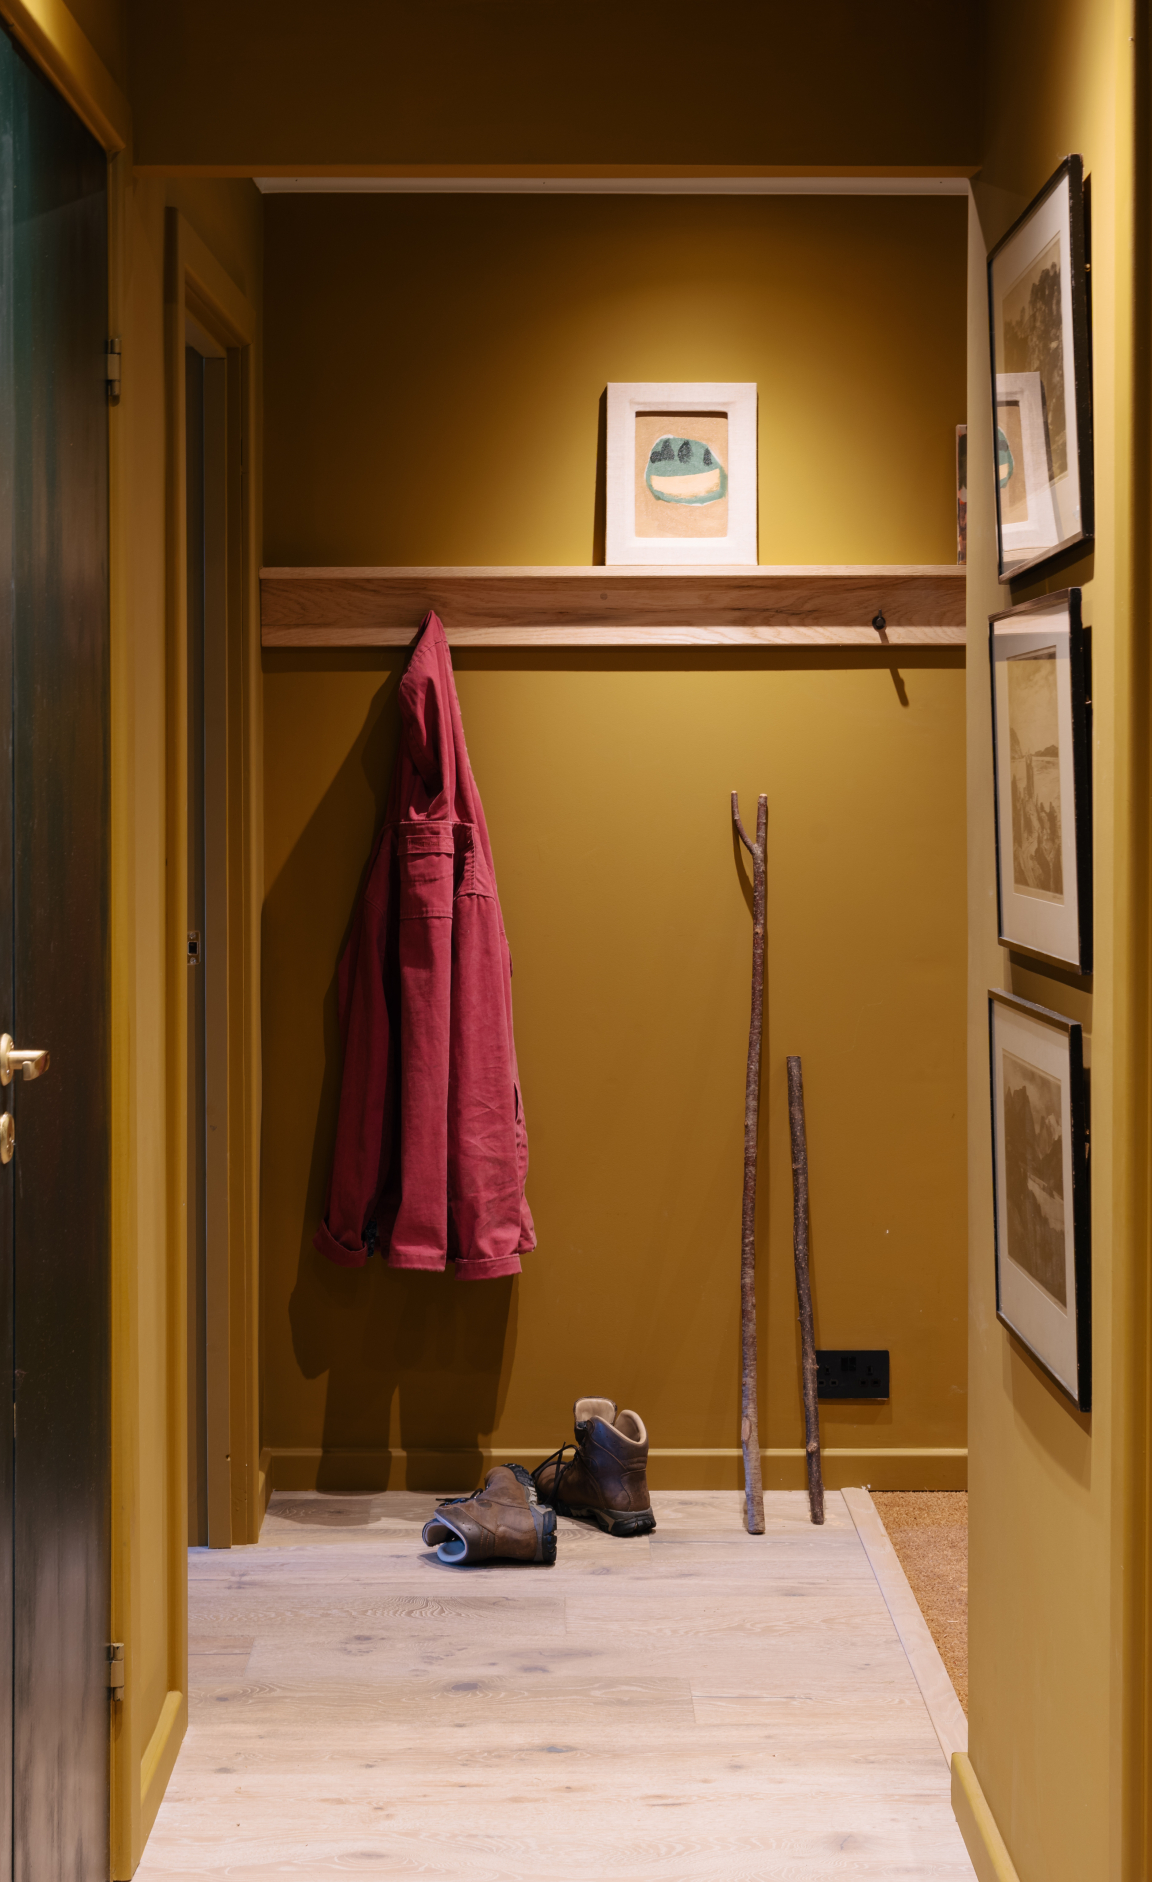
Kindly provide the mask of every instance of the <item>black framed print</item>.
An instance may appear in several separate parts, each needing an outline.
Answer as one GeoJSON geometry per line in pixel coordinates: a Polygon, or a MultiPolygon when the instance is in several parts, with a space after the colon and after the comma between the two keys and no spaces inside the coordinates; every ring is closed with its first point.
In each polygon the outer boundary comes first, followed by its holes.
{"type": "Polygon", "coordinates": [[[1087,1099],[1081,1026],[1056,1013],[997,989],[989,994],[997,1319],[1023,1343],[1056,1385],[1083,1411],[1091,1410],[1091,1275],[1087,1099]]]}
{"type": "Polygon", "coordinates": [[[989,646],[991,676],[999,939],[1003,944],[1086,974],[1092,971],[1092,858],[1090,638],[1081,621],[1081,589],[1047,595],[990,619],[989,646]]]}
{"type": "Polygon", "coordinates": [[[1080,156],[1068,156],[1032,203],[992,251],[988,261],[995,478],[1000,580],[1008,581],[1078,543],[1093,540],[1094,506],[1090,335],[1083,171],[1080,156]]]}

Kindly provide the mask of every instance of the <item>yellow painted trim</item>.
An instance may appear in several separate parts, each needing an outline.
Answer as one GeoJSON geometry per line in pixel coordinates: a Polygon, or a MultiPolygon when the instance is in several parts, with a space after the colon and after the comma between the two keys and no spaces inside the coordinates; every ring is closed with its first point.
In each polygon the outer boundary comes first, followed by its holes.
{"type": "Polygon", "coordinates": [[[271,1450],[267,1447],[262,1447],[259,1456],[257,1508],[258,1512],[257,1534],[251,1540],[258,1540],[259,1524],[263,1519],[273,1487],[271,1450]]]}
{"type": "MultiPolygon", "coordinates": [[[[492,1465],[512,1459],[527,1463],[540,1462],[555,1449],[554,1444],[423,1448],[383,1447],[369,1449],[265,1446],[260,1453],[260,1468],[267,1485],[266,1494],[326,1489],[336,1493],[366,1493],[383,1489],[445,1490],[472,1486],[492,1465]]],[[[822,1451],[829,1488],[895,1479],[895,1487],[957,1488],[966,1483],[967,1453],[962,1447],[872,1449],[828,1446],[822,1451]]],[[[648,1475],[655,1489],[738,1487],[742,1482],[742,1451],[736,1447],[650,1449],[648,1475]]],[[[799,1488],[804,1481],[804,1449],[796,1447],[762,1450],[767,1488],[799,1488]]]]}
{"type": "MultiPolygon", "coordinates": [[[[173,977],[169,1003],[170,1227],[183,1275],[187,1259],[187,1027],[184,950],[187,927],[187,651],[184,354],[184,312],[189,309],[223,347],[235,350],[242,463],[239,529],[243,567],[239,618],[229,617],[228,634],[241,634],[242,697],[228,700],[224,747],[230,752],[235,730],[241,746],[240,815],[229,809],[229,844],[239,844],[242,882],[238,908],[228,907],[229,1001],[239,992],[243,1060],[239,1094],[243,1154],[229,1172],[229,1189],[239,1186],[240,1245],[230,1252],[228,1371],[232,1473],[232,1541],[256,1541],[263,1512],[259,1484],[258,1264],[259,1232],[259,914],[262,893],[260,660],[259,637],[259,506],[250,483],[257,431],[256,382],[251,355],[257,332],[256,311],[185,217],[172,208],[167,212],[165,281],[168,391],[169,502],[168,601],[169,721],[169,961],[173,977]]],[[[186,1403],[173,1416],[185,1444],[186,1403]]]]}
{"type": "MultiPolygon", "coordinates": [[[[185,320],[183,303],[172,290],[180,277],[174,243],[166,241],[164,340],[167,460],[166,499],[167,514],[165,675],[167,712],[165,758],[167,856],[164,939],[167,1283],[168,1287],[167,1432],[169,1503],[167,1533],[168,1700],[141,1764],[141,1797],[155,1794],[156,1808],[164,1787],[155,1790],[157,1774],[163,1770],[165,1784],[172,1764],[149,1767],[149,1756],[174,1691],[187,1690],[187,1020],[186,1008],[187,886],[187,713],[184,364],[185,320]]],[[[135,1855],[137,1862],[152,1823],[142,1820],[141,1840],[135,1855]]],[[[187,1716],[186,1706],[176,1716],[181,1736],[187,1716]]]]}
{"type": "Polygon", "coordinates": [[[264,888],[264,827],[263,670],[261,640],[259,571],[262,561],[262,451],[255,448],[262,431],[257,346],[254,342],[245,355],[245,405],[249,438],[243,478],[243,499],[249,560],[246,575],[244,638],[246,693],[244,705],[245,851],[243,860],[246,900],[247,948],[244,1025],[246,1037],[245,1096],[249,1319],[248,1332],[248,1441],[258,1481],[257,1499],[249,1502],[249,1522],[243,1541],[257,1542],[271,1487],[261,1456],[260,1252],[261,1244],[262,1020],[261,985],[264,888]]]}
{"type": "MultiPolygon", "coordinates": [[[[132,392],[128,381],[120,405],[109,408],[110,829],[111,1189],[110,1317],[111,1368],[110,1547],[110,1638],[125,1642],[126,1682],[124,1701],[111,1708],[109,1828],[110,1875],[131,1877],[140,1855],[140,1742],[151,1727],[133,1671],[141,1599],[137,1520],[141,1490],[139,1326],[137,1311],[139,1284],[139,1062],[138,947],[141,914],[137,900],[136,814],[138,746],[135,699],[136,652],[130,606],[129,473],[124,426],[130,420],[132,392]]],[[[108,262],[109,332],[122,333],[126,308],[128,198],[131,184],[128,156],[114,156],[108,169],[108,262]]]]}
{"type": "Polygon", "coordinates": [[[967,1754],[955,1752],[951,1761],[951,1799],[953,1810],[975,1872],[979,1882],[1019,1882],[1018,1875],[967,1754]]]}
{"type": "Polygon", "coordinates": [[[63,0],[0,0],[0,15],[110,155],[123,151],[131,139],[131,113],[129,104],[63,0]]]}
{"type": "MultiPolygon", "coordinates": [[[[823,1446],[821,1457],[852,1459],[897,1458],[968,1460],[967,1447],[839,1447],[823,1446]]],[[[264,1446],[260,1456],[260,1469],[270,1467],[276,1458],[333,1456],[398,1457],[419,1454],[404,1447],[385,1447],[362,1451],[349,1448],[264,1446]]],[[[503,1455],[513,1449],[526,1455],[548,1457],[556,1447],[522,1445],[446,1447],[441,1450],[428,1450],[426,1455],[503,1455]]],[[[724,1447],[650,1447],[649,1458],[742,1458],[741,1446],[724,1447]]],[[[803,1446],[789,1447],[761,1447],[761,1458],[803,1458],[806,1454],[803,1446]]]]}
{"type": "Polygon", "coordinates": [[[147,1838],[160,1805],[187,1727],[187,1696],[183,1691],[170,1690],[166,1695],[157,1724],[142,1759],[140,1769],[140,1805],[142,1840],[147,1838]]]}
{"type": "MultiPolygon", "coordinates": [[[[131,617],[131,493],[126,439],[141,415],[131,409],[140,379],[128,370],[120,405],[110,409],[109,436],[112,856],[111,899],[112,1259],[111,1637],[126,1642],[126,1698],[113,1709],[110,1751],[110,1874],[117,1879],[133,1875],[186,1729],[187,1650],[186,1107],[184,1042],[186,778],[184,460],[184,304],[188,293],[221,343],[239,348],[245,466],[255,458],[256,416],[249,345],[257,330],[253,308],[185,220],[173,212],[166,229],[165,318],[169,532],[166,557],[168,717],[164,757],[168,854],[164,948],[166,1022],[164,1077],[165,1247],[141,1250],[138,1081],[141,1053],[140,976],[155,963],[137,958],[141,932],[151,941],[151,910],[138,906],[137,794],[141,787],[135,679],[143,623],[131,617]],[[168,1621],[164,1702],[157,1722],[133,1673],[141,1600],[138,1520],[141,1500],[140,1363],[137,1308],[144,1255],[163,1264],[166,1305],[166,1535],[164,1564],[168,1621]]],[[[243,1323],[238,1369],[244,1373],[244,1414],[233,1450],[244,1492],[233,1518],[236,1540],[256,1540],[263,1509],[257,1498],[258,1394],[256,1324],[258,1223],[259,1023],[258,937],[262,875],[259,834],[250,827],[261,806],[257,779],[242,841],[245,924],[241,948],[245,977],[243,1038],[252,1064],[244,1068],[243,1323]]],[[[245,588],[242,612],[245,628],[244,764],[259,766],[258,511],[246,488],[244,502],[245,588]]],[[[130,334],[129,253],[131,170],[126,152],[109,166],[109,332],[130,334]]]]}
{"type": "Polygon", "coordinates": [[[262,546],[261,452],[256,448],[260,432],[258,337],[254,335],[241,355],[244,422],[244,457],[241,492],[245,557],[242,632],[243,697],[240,705],[242,749],[241,864],[244,884],[239,939],[243,953],[242,976],[243,1095],[242,1099],[244,1215],[245,1391],[233,1393],[233,1404],[242,1406],[243,1431],[233,1439],[233,1457],[243,1449],[246,1476],[245,1521],[236,1523],[236,1541],[257,1542],[269,1492],[260,1470],[260,1313],[262,1054],[261,1005],[262,918],[264,893],[263,796],[263,673],[261,645],[259,572],[262,546]]]}
{"type": "Polygon", "coordinates": [[[241,346],[252,343],[256,333],[256,314],[250,303],[185,218],[176,211],[169,211],[177,254],[176,269],[184,284],[184,292],[188,299],[199,302],[206,307],[212,325],[217,328],[216,336],[224,345],[241,346]]]}
{"type": "Polygon", "coordinates": [[[1152,1850],[1152,1789],[1148,1781],[1152,1745],[1152,1630],[1149,1626],[1152,1566],[1149,1448],[1152,1388],[1149,1360],[1152,1085],[1152,832],[1148,728],[1152,702],[1148,625],[1152,586],[1148,525],[1152,478],[1148,417],[1152,390],[1147,361],[1152,299],[1152,258],[1147,231],[1149,131],[1152,85],[1146,8],[1122,8],[1111,20],[1116,82],[1109,103],[1118,161],[1114,174],[1115,256],[1114,460],[1117,466],[1115,509],[1116,598],[1115,621],[1115,996],[1111,1034],[1115,1073],[1111,1176],[1114,1193],[1111,1401],[1114,1435],[1111,1517],[1112,1656],[1115,1666],[1111,1727],[1118,1820],[1112,1840],[1114,1874],[1147,1877],[1152,1850]]]}

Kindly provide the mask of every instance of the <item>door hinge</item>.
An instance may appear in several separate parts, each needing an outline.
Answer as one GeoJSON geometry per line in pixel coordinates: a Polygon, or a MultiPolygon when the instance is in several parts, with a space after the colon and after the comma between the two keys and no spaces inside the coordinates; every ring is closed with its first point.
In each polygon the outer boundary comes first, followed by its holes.
{"type": "Polygon", "coordinates": [[[120,398],[121,384],[121,341],[118,336],[109,340],[106,345],[106,378],[109,401],[113,404],[117,404],[120,398]]]}
{"type": "Polygon", "coordinates": [[[124,1643],[108,1643],[106,1651],[108,1663],[108,1696],[114,1700],[122,1700],[124,1695],[124,1643]]]}

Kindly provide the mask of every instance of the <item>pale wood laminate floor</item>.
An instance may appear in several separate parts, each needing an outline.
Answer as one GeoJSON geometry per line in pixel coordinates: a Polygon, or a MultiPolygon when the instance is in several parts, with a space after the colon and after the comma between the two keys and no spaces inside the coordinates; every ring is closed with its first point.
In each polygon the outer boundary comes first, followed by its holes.
{"type": "Polygon", "coordinates": [[[256,1547],[190,1554],[190,1728],[138,1873],[139,1882],[198,1877],[429,1877],[464,1882],[777,1882],[840,1882],[844,1878],[973,1878],[949,1802],[949,1774],[913,1675],[842,1497],[830,1494],[825,1528],[811,1527],[803,1494],[770,1493],[766,1537],[746,1536],[739,1493],[658,1493],[653,1537],[625,1542],[563,1520],[554,1569],[501,1564],[470,1570],[441,1565],[419,1539],[434,1498],[392,1492],[371,1497],[275,1496],[256,1547]]]}

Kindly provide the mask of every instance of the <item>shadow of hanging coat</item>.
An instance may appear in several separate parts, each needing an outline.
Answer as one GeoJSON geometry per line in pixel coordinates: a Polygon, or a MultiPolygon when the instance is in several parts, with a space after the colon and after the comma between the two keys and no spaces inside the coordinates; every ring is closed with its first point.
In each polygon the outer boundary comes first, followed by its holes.
{"type": "Polygon", "coordinates": [[[489,836],[467,753],[446,635],[436,614],[428,614],[400,689],[401,741],[386,812],[339,973],[339,1010],[344,1059],[338,1126],[326,1217],[315,1235],[315,1247],[336,1263],[358,1267],[377,1244],[395,1268],[440,1270],[453,1255],[458,1277],[473,1279],[520,1272],[520,1254],[535,1247],[534,1227],[524,1192],[528,1153],[513,1034],[510,955],[497,894],[489,836]]]}

